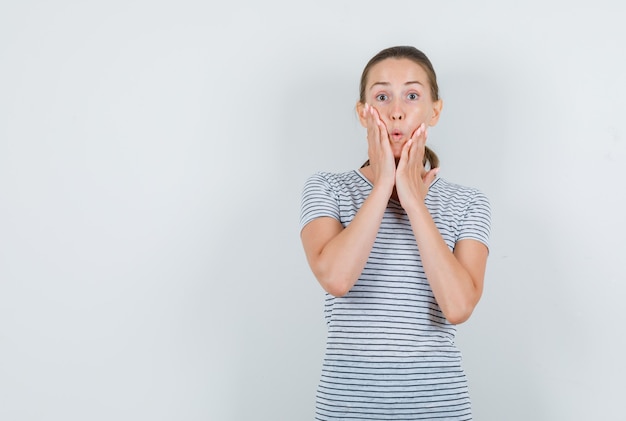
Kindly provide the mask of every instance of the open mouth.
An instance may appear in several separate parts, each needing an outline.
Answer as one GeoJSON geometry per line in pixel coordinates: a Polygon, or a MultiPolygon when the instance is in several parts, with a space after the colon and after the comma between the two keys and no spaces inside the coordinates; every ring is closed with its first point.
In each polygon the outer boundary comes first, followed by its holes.
{"type": "Polygon", "coordinates": [[[395,140],[400,140],[402,137],[403,139],[403,134],[401,131],[397,130],[392,130],[390,133],[391,138],[395,140]]]}

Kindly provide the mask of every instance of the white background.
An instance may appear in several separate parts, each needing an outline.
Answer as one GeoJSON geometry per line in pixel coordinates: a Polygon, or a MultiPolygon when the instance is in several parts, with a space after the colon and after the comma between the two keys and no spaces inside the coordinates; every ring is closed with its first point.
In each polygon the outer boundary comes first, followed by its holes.
{"type": "Polygon", "coordinates": [[[463,353],[476,420],[624,420],[623,401],[626,395],[624,250],[626,70],[624,7],[621,2],[379,1],[251,2],[163,1],[3,1],[0,7],[0,420],[312,420],[315,391],[324,348],[323,293],[306,265],[298,231],[300,193],[304,180],[316,170],[341,171],[358,167],[366,157],[365,134],[354,113],[361,70],[371,55],[390,45],[411,44],[423,50],[435,64],[445,105],[439,125],[430,132],[429,143],[442,159],[441,177],[483,190],[491,199],[493,210],[491,249],[483,298],[471,319],[459,327],[458,343],[463,353]]]}

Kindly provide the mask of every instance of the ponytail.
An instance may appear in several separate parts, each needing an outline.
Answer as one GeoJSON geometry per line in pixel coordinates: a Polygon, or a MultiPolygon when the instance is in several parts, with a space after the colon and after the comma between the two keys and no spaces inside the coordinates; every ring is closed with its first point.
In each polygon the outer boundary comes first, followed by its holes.
{"type": "Polygon", "coordinates": [[[426,168],[426,164],[428,164],[430,170],[431,169],[438,168],[440,164],[439,159],[435,152],[428,147],[426,145],[425,150],[423,164],[426,168]]]}

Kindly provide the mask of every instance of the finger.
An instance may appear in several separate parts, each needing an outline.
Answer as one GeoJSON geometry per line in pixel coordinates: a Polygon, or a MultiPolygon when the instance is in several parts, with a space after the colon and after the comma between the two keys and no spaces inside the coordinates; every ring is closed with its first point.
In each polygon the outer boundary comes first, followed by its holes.
{"type": "Polygon", "coordinates": [[[378,110],[373,107],[371,107],[371,112],[375,122],[381,133],[381,137],[382,139],[385,135],[388,138],[385,124],[384,123],[380,117],[380,115],[378,112],[378,110]]]}
{"type": "Polygon", "coordinates": [[[368,104],[366,103],[364,108],[364,112],[367,123],[368,130],[370,129],[373,131],[374,128],[376,128],[376,124],[371,111],[372,107],[368,104]]]}
{"type": "Polygon", "coordinates": [[[411,138],[403,145],[397,169],[399,173],[400,172],[405,169],[405,168],[408,164],[410,156],[413,143],[414,143],[412,138],[411,138]]]}
{"type": "Polygon", "coordinates": [[[379,132],[378,133],[379,137],[378,139],[379,143],[385,152],[391,152],[391,145],[388,132],[385,124],[380,117],[378,110],[370,106],[372,115],[378,127],[379,132]]]}
{"type": "Polygon", "coordinates": [[[411,148],[411,153],[409,157],[412,161],[415,160],[419,161],[421,163],[424,155],[425,147],[425,140],[423,135],[425,131],[425,125],[422,123],[414,132],[411,138],[414,144],[414,148],[411,148]]]}
{"type": "Polygon", "coordinates": [[[418,144],[421,148],[425,147],[425,146],[427,139],[427,128],[424,122],[420,125],[417,141],[418,139],[418,144]]]}
{"type": "MultiPolygon", "coordinates": [[[[378,150],[380,140],[379,138],[380,134],[380,130],[372,113],[372,107],[366,103],[364,109],[364,113],[367,123],[367,134],[368,146],[373,154],[378,150]]],[[[370,160],[374,157],[369,156],[370,160]]]]}
{"type": "Polygon", "coordinates": [[[371,121],[372,127],[372,131],[376,133],[378,136],[378,140],[380,140],[381,128],[380,130],[381,123],[380,118],[379,120],[378,114],[375,108],[371,106],[368,107],[369,113],[369,120],[371,121]]]}
{"type": "Polygon", "coordinates": [[[430,185],[435,179],[439,170],[439,168],[434,168],[426,173],[423,178],[423,182],[428,188],[430,185]]]}
{"type": "Polygon", "coordinates": [[[414,139],[418,146],[422,146],[425,145],[426,139],[426,127],[424,123],[422,123],[414,132],[412,136],[413,140],[414,139]]]}

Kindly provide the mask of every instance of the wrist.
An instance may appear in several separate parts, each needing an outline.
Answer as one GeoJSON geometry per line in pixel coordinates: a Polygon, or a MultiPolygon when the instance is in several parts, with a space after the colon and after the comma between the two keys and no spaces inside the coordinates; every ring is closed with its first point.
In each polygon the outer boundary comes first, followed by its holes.
{"type": "Polygon", "coordinates": [[[400,201],[403,208],[410,217],[413,215],[417,217],[420,217],[424,215],[431,215],[424,201],[419,199],[418,197],[411,197],[411,200],[400,201]]]}
{"type": "Polygon", "coordinates": [[[381,180],[373,185],[372,191],[370,195],[379,195],[386,198],[387,199],[392,196],[394,185],[395,184],[391,183],[385,182],[381,180]]]}

